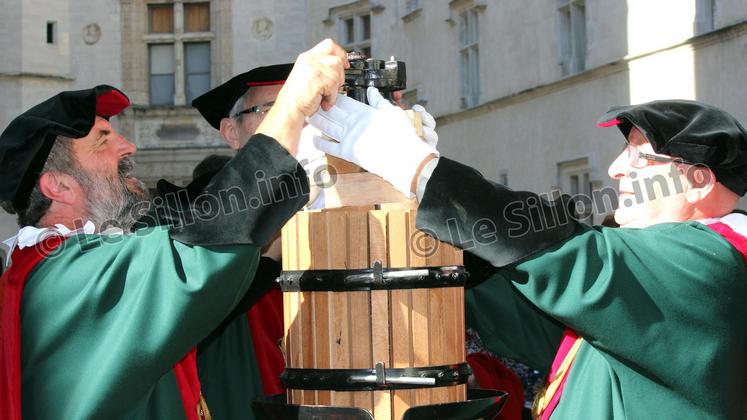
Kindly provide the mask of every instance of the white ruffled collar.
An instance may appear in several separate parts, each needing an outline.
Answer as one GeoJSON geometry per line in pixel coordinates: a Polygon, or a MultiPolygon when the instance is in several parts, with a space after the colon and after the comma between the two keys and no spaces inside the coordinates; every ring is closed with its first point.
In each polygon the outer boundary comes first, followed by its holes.
{"type": "MultiPolygon", "coordinates": [[[[80,234],[92,234],[96,233],[96,228],[94,223],[89,220],[81,228],[73,230],[62,224],[57,224],[52,228],[40,228],[32,226],[26,226],[21,228],[16,235],[4,241],[3,244],[7,246],[8,252],[5,263],[6,267],[9,264],[11,256],[16,247],[23,249],[29,247],[34,246],[50,236],[59,236],[68,237],[80,234]]],[[[123,234],[123,230],[116,228],[110,228],[101,234],[115,235],[123,234]]]]}

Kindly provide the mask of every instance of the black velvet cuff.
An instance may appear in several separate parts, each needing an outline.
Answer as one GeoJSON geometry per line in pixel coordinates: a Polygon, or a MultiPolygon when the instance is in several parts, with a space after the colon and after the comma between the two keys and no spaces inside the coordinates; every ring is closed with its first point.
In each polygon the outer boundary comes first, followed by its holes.
{"type": "Polygon", "coordinates": [[[250,244],[261,246],[267,243],[289,218],[305,205],[309,198],[309,188],[307,176],[301,165],[275,139],[262,135],[255,135],[215,176],[201,195],[195,198],[188,213],[191,217],[170,230],[170,238],[187,244],[204,246],[238,244],[250,244]]]}
{"type": "Polygon", "coordinates": [[[504,186],[490,182],[474,169],[441,156],[437,166],[427,184],[423,198],[418,209],[416,224],[418,228],[442,241],[452,244],[476,255],[496,267],[501,267],[517,262],[563,241],[573,235],[581,225],[574,218],[572,202],[567,195],[553,202],[531,192],[513,191],[504,186]]]}

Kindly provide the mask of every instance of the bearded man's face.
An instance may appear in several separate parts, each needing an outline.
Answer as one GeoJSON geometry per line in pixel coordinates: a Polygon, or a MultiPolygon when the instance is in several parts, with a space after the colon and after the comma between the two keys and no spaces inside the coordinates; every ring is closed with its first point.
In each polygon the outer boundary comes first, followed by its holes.
{"type": "Polygon", "coordinates": [[[143,183],[131,175],[134,165],[130,157],[136,151],[136,147],[115,131],[106,119],[97,118],[94,126],[86,137],[73,141],[73,151],[79,166],[71,174],[79,184],[84,198],[85,217],[93,222],[101,232],[114,226],[128,232],[140,215],[135,213],[138,204],[149,199],[148,192],[143,183]]]}
{"type": "Polygon", "coordinates": [[[114,227],[122,228],[125,232],[130,230],[140,215],[136,214],[137,204],[149,200],[149,194],[143,183],[130,175],[134,165],[130,157],[123,157],[119,164],[117,173],[113,175],[104,171],[90,170],[84,170],[76,178],[83,190],[87,192],[86,200],[87,218],[94,222],[101,231],[114,227]]]}

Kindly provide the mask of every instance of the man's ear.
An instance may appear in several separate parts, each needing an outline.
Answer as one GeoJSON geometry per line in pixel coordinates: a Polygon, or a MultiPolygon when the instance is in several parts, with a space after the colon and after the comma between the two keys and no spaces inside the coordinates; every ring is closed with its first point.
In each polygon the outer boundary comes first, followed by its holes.
{"type": "Polygon", "coordinates": [[[703,165],[687,165],[683,168],[688,185],[688,188],[686,192],[686,197],[689,203],[695,203],[702,200],[712,193],[717,182],[715,175],[711,169],[703,165]]]}
{"type": "Polygon", "coordinates": [[[56,172],[44,172],[38,180],[41,193],[52,201],[70,205],[76,202],[76,189],[73,187],[75,182],[74,178],[69,175],[56,172]]]}
{"type": "Polygon", "coordinates": [[[219,130],[223,139],[232,149],[237,150],[240,148],[240,142],[238,130],[236,126],[238,122],[229,118],[223,118],[220,123],[220,126],[219,130]]]}

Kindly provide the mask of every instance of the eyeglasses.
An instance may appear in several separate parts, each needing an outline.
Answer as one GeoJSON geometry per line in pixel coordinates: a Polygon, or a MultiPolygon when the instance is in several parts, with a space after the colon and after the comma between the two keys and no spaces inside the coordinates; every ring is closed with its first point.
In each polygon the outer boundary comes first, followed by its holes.
{"type": "Polygon", "coordinates": [[[650,162],[669,163],[690,164],[690,163],[680,158],[665,157],[642,152],[637,147],[626,142],[625,147],[630,165],[634,168],[639,169],[646,167],[650,162]]]}
{"type": "Polygon", "coordinates": [[[240,111],[236,113],[231,117],[237,118],[244,114],[254,114],[258,116],[264,117],[270,110],[275,102],[267,104],[253,106],[247,109],[240,111]]]}

